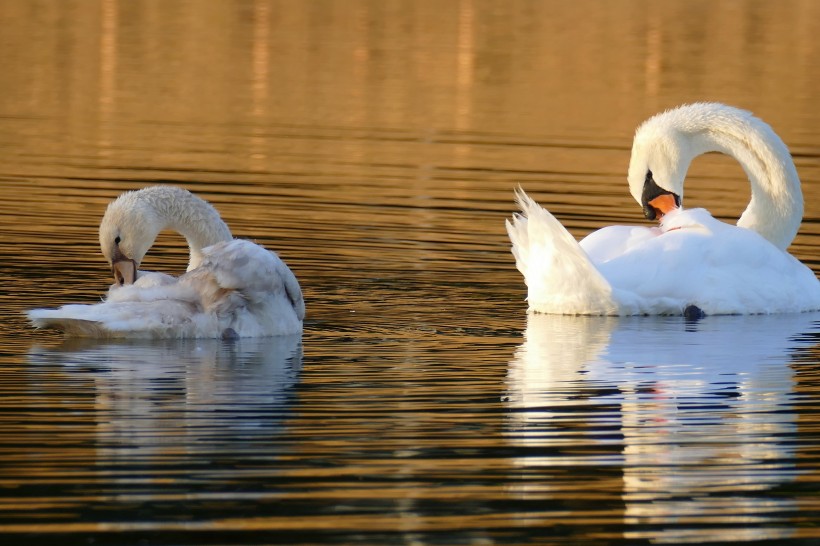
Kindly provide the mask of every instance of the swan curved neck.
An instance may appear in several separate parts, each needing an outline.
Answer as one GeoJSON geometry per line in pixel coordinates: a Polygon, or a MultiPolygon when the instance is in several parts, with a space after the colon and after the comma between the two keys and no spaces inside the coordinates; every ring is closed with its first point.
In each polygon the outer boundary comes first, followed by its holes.
{"type": "Polygon", "coordinates": [[[204,200],[181,188],[171,186],[159,187],[148,196],[160,222],[159,231],[170,229],[180,233],[188,242],[190,253],[188,271],[198,267],[202,260],[202,249],[220,242],[229,241],[233,239],[231,232],[214,207],[204,200]]]}
{"type": "Polygon", "coordinates": [[[788,148],[769,126],[747,112],[728,108],[711,118],[705,118],[703,124],[692,128],[693,157],[708,152],[719,152],[732,156],[740,163],[748,177],[751,185],[751,200],[738,221],[738,226],[753,230],[780,248],[785,250],[797,234],[803,216],[803,199],[799,178],[788,148]]]}

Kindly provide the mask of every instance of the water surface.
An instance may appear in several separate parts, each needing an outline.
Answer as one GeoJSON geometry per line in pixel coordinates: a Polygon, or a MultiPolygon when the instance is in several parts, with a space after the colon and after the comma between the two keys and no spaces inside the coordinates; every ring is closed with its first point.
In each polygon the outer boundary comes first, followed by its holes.
{"type": "MultiPolygon", "coordinates": [[[[775,3],[651,2],[328,1],[304,2],[67,2],[10,0],[0,3],[0,299],[0,533],[12,543],[190,543],[625,544],[755,542],[810,544],[820,541],[820,467],[818,315],[707,318],[694,324],[679,318],[527,317],[524,284],[514,265],[502,223],[514,210],[512,191],[519,183],[579,237],[610,223],[644,223],[624,181],[632,133],[643,118],[683,102],[714,99],[753,110],[771,124],[792,149],[807,199],[804,223],[790,252],[820,272],[820,117],[815,92],[820,86],[820,4],[796,0],[775,3]],[[111,280],[95,239],[105,205],[122,191],[156,183],[178,183],[213,202],[236,234],[275,249],[298,275],[305,293],[309,316],[301,339],[112,343],[65,341],[53,333],[32,331],[21,314],[27,308],[100,300],[111,280]]],[[[697,159],[688,178],[686,199],[730,221],[742,211],[750,193],[741,168],[727,157],[697,159]]],[[[178,274],[188,263],[183,239],[163,234],[144,267],[178,274]]]]}

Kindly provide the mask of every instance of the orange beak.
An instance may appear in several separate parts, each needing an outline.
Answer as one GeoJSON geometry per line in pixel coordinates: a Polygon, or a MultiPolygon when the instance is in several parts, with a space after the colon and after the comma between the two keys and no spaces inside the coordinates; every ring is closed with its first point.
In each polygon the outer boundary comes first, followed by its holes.
{"type": "Polygon", "coordinates": [[[648,202],[648,205],[656,210],[658,219],[659,221],[669,212],[678,208],[674,194],[662,194],[648,202]]]}

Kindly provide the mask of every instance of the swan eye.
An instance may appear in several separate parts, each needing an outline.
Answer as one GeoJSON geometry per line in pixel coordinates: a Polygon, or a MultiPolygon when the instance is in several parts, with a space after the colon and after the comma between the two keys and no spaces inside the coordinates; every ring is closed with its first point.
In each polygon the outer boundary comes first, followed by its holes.
{"type": "Polygon", "coordinates": [[[645,179],[645,184],[648,183],[649,183],[649,181],[653,179],[653,175],[651,170],[647,170],[647,173],[645,179]]]}
{"type": "Polygon", "coordinates": [[[114,240],[115,245],[120,245],[118,244],[122,241],[121,240],[120,236],[116,236],[114,240]]]}

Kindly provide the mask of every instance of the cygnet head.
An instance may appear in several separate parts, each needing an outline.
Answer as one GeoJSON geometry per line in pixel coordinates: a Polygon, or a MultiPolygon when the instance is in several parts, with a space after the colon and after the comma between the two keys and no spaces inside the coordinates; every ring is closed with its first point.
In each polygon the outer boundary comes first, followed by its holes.
{"type": "Polygon", "coordinates": [[[99,239],[102,252],[111,267],[116,284],[130,284],[136,280],[138,269],[145,255],[153,244],[162,227],[156,211],[147,200],[138,198],[138,192],[133,191],[124,193],[108,205],[99,228],[99,239]]]}
{"type": "Polygon", "coordinates": [[[704,104],[693,104],[679,107],[659,114],[644,122],[637,130],[634,138],[628,174],[630,192],[638,203],[642,206],[646,217],[651,220],[658,219],[671,210],[681,206],[685,176],[692,160],[697,154],[693,147],[692,139],[686,130],[689,119],[697,108],[708,106],[704,104]]]}

